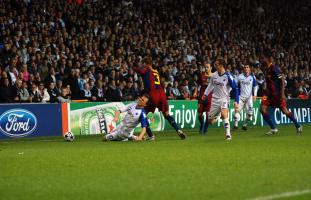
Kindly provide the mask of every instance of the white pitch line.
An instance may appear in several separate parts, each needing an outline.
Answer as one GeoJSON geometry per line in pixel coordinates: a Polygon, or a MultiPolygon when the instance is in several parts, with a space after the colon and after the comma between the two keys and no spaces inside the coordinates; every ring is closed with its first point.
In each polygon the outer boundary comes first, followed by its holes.
{"type": "Polygon", "coordinates": [[[305,189],[307,190],[296,191],[280,193],[281,194],[276,194],[268,196],[263,196],[251,199],[248,200],[270,200],[282,198],[287,197],[298,196],[304,194],[311,193],[311,189],[305,189]]]}

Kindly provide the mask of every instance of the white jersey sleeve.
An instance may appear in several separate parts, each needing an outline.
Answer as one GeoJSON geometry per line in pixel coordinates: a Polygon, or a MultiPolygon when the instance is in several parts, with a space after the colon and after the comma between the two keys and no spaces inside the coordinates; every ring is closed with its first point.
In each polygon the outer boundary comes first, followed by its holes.
{"type": "Polygon", "coordinates": [[[121,113],[126,112],[132,108],[130,107],[136,106],[136,103],[132,103],[125,106],[122,106],[119,110],[121,113]]]}
{"type": "Polygon", "coordinates": [[[213,84],[213,79],[214,73],[210,78],[210,80],[207,88],[205,89],[204,94],[206,96],[207,96],[212,92],[214,87],[213,84]]]}
{"type": "Polygon", "coordinates": [[[258,89],[258,85],[256,79],[256,77],[252,75],[253,79],[253,96],[257,96],[258,89]]]}

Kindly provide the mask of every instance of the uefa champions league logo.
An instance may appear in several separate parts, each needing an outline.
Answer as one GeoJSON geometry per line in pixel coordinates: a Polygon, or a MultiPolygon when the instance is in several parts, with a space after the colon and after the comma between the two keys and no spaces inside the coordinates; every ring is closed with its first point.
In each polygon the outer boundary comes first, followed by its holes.
{"type": "Polygon", "coordinates": [[[0,131],[4,134],[10,137],[24,137],[34,132],[37,126],[37,119],[34,114],[29,111],[22,109],[13,109],[7,111],[0,116],[0,131]]]}

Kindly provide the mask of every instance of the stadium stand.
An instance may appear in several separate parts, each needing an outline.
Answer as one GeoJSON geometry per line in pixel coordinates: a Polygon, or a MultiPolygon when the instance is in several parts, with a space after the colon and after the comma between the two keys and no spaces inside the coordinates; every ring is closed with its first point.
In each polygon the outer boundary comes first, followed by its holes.
{"type": "Polygon", "coordinates": [[[162,78],[161,82],[169,99],[195,99],[195,93],[197,76],[204,62],[213,63],[216,57],[221,56],[226,60],[228,70],[235,76],[240,72],[243,64],[249,61],[260,86],[259,95],[265,86],[264,78],[260,69],[259,55],[265,47],[271,49],[276,62],[283,70],[287,82],[286,93],[289,98],[308,98],[310,93],[311,75],[311,15],[311,4],[306,0],[299,1],[269,0],[226,0],[190,1],[186,0],[176,1],[169,0],[149,1],[138,0],[134,1],[68,0],[55,0],[51,1],[39,0],[3,0],[0,4],[0,99],[0,103],[24,102],[67,102],[71,100],[106,101],[115,101],[132,100],[143,91],[142,79],[131,68],[135,61],[147,55],[151,56],[162,78]]]}

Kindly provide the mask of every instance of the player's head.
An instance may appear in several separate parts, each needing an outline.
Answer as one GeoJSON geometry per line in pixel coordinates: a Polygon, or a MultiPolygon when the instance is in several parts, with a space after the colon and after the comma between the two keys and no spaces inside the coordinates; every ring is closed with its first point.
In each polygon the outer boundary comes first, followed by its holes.
{"type": "Polygon", "coordinates": [[[265,49],[262,54],[260,58],[260,60],[263,66],[265,67],[269,66],[269,65],[272,61],[273,60],[272,53],[270,49],[265,49]]]}
{"type": "Polygon", "coordinates": [[[143,65],[152,66],[152,58],[150,56],[146,56],[142,61],[143,65]]]}
{"type": "Polygon", "coordinates": [[[149,103],[149,95],[148,94],[144,94],[140,96],[137,98],[137,105],[140,107],[146,107],[149,103]]]}
{"type": "Polygon", "coordinates": [[[225,69],[225,63],[224,59],[220,58],[218,58],[217,60],[216,58],[215,64],[214,62],[217,71],[220,73],[225,69]]]}
{"type": "Polygon", "coordinates": [[[248,63],[244,65],[243,70],[244,74],[249,75],[251,72],[250,65],[248,63]]]}
{"type": "Polygon", "coordinates": [[[210,63],[206,63],[205,66],[206,71],[207,73],[211,73],[212,69],[211,64],[210,63]]]}

